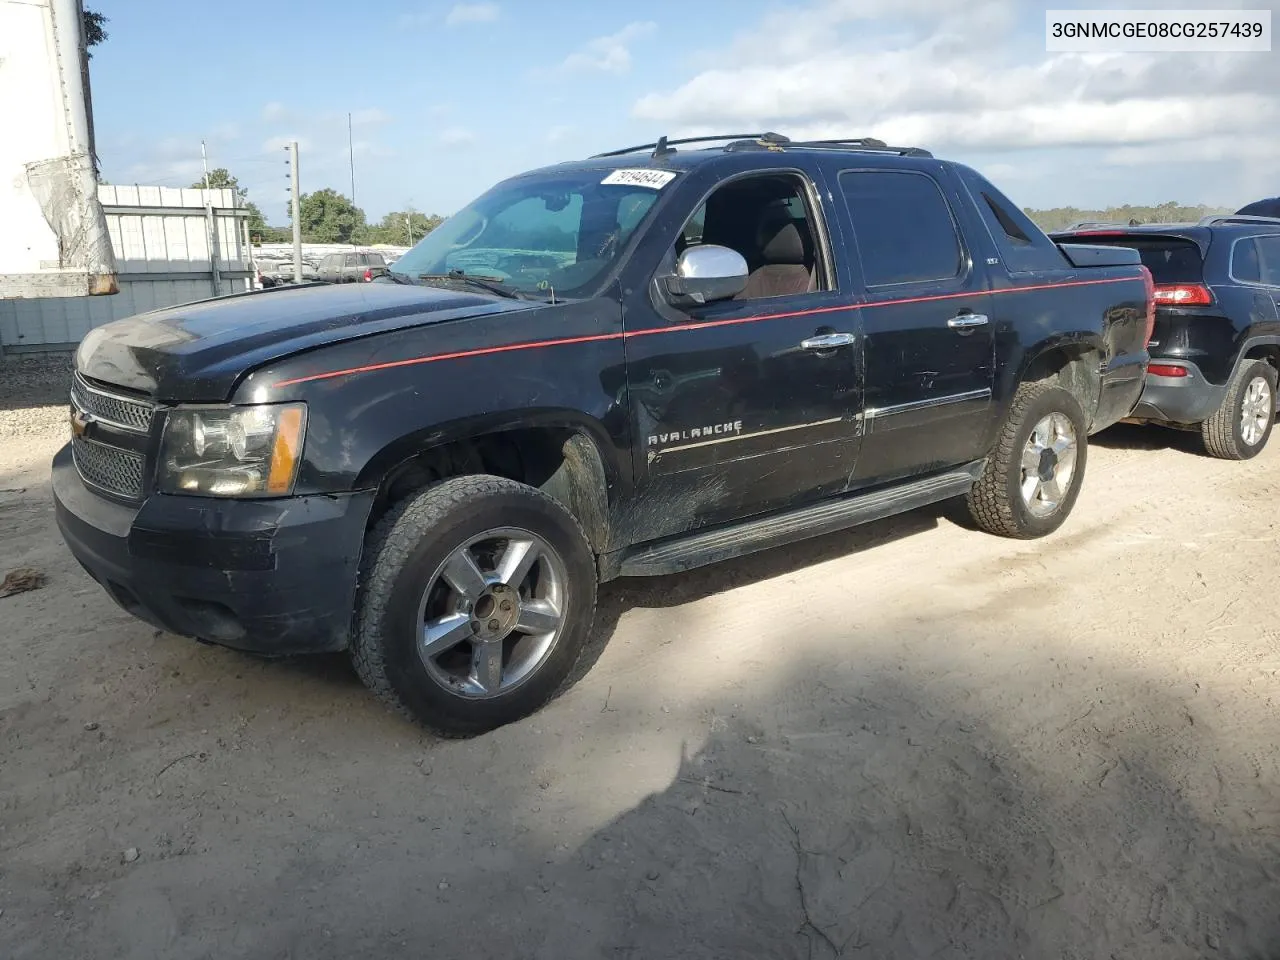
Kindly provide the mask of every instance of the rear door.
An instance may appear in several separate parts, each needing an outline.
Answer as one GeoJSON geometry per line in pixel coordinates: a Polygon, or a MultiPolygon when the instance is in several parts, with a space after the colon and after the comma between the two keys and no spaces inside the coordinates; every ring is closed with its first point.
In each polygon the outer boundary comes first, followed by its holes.
{"type": "Polygon", "coordinates": [[[861,269],[864,302],[865,432],[854,481],[855,486],[865,486],[960,464],[978,458],[989,421],[994,373],[994,327],[991,320],[986,269],[964,242],[955,208],[962,200],[935,163],[868,158],[838,173],[836,188],[861,269]]]}

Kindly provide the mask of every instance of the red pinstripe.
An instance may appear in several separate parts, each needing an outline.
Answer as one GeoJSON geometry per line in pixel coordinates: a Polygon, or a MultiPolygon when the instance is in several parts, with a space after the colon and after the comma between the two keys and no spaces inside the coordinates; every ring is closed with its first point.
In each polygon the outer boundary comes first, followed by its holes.
{"type": "Polygon", "coordinates": [[[1013,287],[988,291],[953,293],[875,302],[845,304],[787,312],[621,332],[537,341],[466,350],[366,365],[304,376],[277,382],[274,386],[280,388],[310,382],[433,362],[555,346],[614,340],[775,320],[857,310],[966,298],[983,295],[996,295],[1083,286],[1141,282],[1140,278],[1110,278],[1094,280],[1074,281],[1013,287]]]}

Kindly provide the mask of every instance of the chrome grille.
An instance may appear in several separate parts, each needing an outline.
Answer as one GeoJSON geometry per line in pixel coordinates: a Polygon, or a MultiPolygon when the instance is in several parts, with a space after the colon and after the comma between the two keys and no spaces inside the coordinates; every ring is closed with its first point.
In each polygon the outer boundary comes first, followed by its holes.
{"type": "Polygon", "coordinates": [[[76,408],[103,422],[134,432],[145,433],[149,432],[154,410],[153,405],[144,400],[134,399],[105,391],[89,384],[77,373],[73,379],[71,394],[72,401],[76,408]]]}
{"type": "Polygon", "coordinates": [[[143,455],[76,436],[72,442],[73,459],[80,474],[86,482],[116,495],[137,499],[142,496],[145,461],[143,455]]]}

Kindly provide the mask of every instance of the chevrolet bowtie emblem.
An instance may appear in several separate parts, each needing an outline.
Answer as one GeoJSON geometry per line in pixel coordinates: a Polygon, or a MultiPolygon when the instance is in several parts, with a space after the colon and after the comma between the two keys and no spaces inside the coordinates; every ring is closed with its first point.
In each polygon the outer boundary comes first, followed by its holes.
{"type": "Polygon", "coordinates": [[[92,414],[84,411],[77,410],[73,410],[70,417],[72,435],[76,437],[83,437],[87,431],[88,426],[95,420],[92,414]]]}

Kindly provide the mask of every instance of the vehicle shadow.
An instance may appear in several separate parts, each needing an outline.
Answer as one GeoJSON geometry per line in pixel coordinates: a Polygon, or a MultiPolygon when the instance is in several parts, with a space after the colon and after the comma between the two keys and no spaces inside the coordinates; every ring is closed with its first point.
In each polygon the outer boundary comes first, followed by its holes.
{"type": "Polygon", "coordinates": [[[600,586],[592,635],[567,685],[575,683],[588,673],[605,652],[622,616],[633,609],[665,609],[682,606],[735,588],[792,574],[837,558],[871,550],[936,528],[944,518],[956,522],[964,509],[946,501],[878,521],[681,573],[666,576],[621,578],[600,586]]]}
{"type": "Polygon", "coordinates": [[[1145,425],[1120,423],[1089,437],[1089,444],[1106,449],[1123,450],[1175,450],[1202,457],[1208,457],[1198,432],[1187,431],[1156,425],[1145,425]]]}

